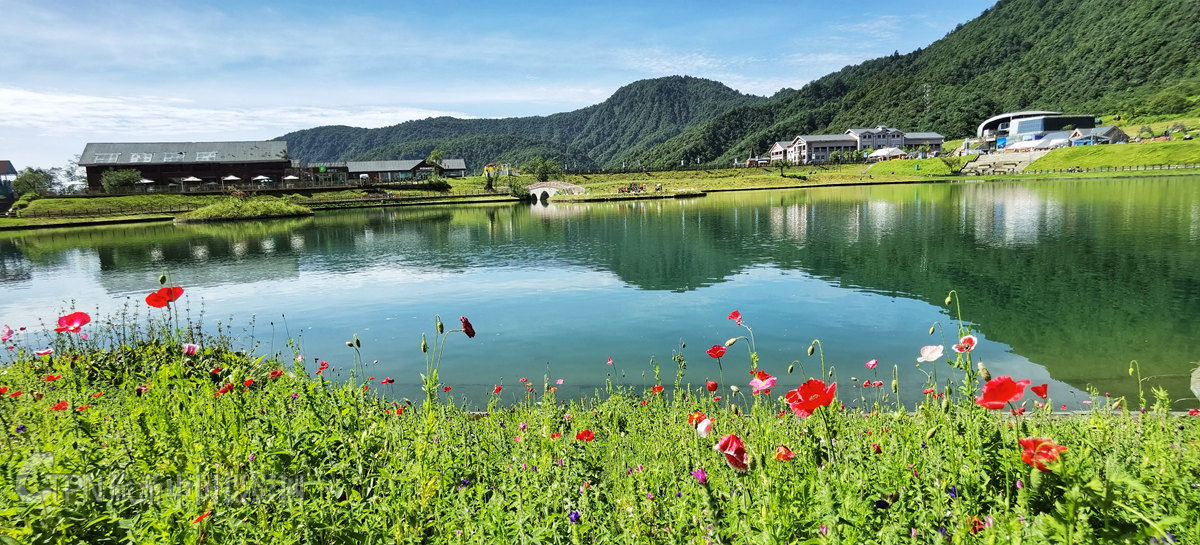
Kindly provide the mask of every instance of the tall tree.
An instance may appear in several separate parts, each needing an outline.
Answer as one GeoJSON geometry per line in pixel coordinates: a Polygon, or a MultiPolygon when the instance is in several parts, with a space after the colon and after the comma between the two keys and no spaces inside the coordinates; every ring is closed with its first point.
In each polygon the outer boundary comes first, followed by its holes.
{"type": "Polygon", "coordinates": [[[19,172],[12,183],[12,188],[16,191],[17,195],[23,195],[28,193],[45,194],[51,189],[54,177],[51,171],[44,169],[28,167],[19,172]]]}

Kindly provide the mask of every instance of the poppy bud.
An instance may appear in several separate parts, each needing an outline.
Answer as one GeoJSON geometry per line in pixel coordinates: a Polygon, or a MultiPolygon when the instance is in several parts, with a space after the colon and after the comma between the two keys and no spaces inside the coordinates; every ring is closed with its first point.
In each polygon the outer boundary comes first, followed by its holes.
{"type": "Polygon", "coordinates": [[[421,349],[422,353],[427,353],[428,351],[428,343],[427,345],[425,334],[422,334],[421,349]]]}
{"type": "Polygon", "coordinates": [[[727,348],[732,346],[737,342],[738,338],[734,337],[727,340],[723,345],[727,348]]]}
{"type": "Polygon", "coordinates": [[[685,342],[681,342],[681,349],[685,349],[686,348],[686,344],[685,342]]]}
{"type": "Polygon", "coordinates": [[[792,373],[794,368],[794,364],[790,364],[787,371],[789,375],[790,374],[792,373]]]}
{"type": "Polygon", "coordinates": [[[898,393],[898,381],[894,379],[891,382],[891,387],[894,393],[898,393]]]}
{"type": "Polygon", "coordinates": [[[951,294],[948,294],[944,301],[945,304],[948,305],[950,304],[952,299],[951,294]]]}
{"type": "Polygon", "coordinates": [[[352,341],[346,341],[346,343],[345,343],[347,347],[353,347],[354,345],[352,341]]]}
{"type": "Polygon", "coordinates": [[[934,334],[936,325],[931,325],[931,326],[929,329],[929,333],[930,335],[934,334]]]}
{"type": "Polygon", "coordinates": [[[353,337],[354,346],[356,347],[356,348],[361,346],[361,345],[360,341],[356,334],[353,337]]]}
{"type": "Polygon", "coordinates": [[[160,275],[158,278],[160,285],[165,285],[167,281],[167,277],[165,273],[160,275]]]}
{"type": "Polygon", "coordinates": [[[980,376],[983,381],[986,382],[991,380],[991,376],[989,371],[982,361],[977,364],[977,368],[980,376]]]}
{"type": "Polygon", "coordinates": [[[807,354],[810,356],[814,355],[815,349],[815,345],[810,345],[807,350],[807,354]]]}
{"type": "Polygon", "coordinates": [[[440,334],[444,333],[444,325],[442,321],[441,322],[440,317],[435,317],[436,323],[436,330],[438,334],[440,334]]]}
{"type": "Polygon", "coordinates": [[[928,430],[926,434],[926,439],[932,439],[940,429],[941,425],[938,425],[928,430]]]}
{"type": "Polygon", "coordinates": [[[730,390],[735,393],[737,393],[739,392],[739,388],[735,385],[730,385],[730,390]]]}

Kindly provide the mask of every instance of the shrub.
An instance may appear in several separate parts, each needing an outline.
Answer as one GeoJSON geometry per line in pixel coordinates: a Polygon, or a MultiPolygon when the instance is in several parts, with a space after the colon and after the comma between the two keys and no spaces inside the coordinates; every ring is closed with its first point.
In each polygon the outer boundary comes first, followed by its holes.
{"type": "Polygon", "coordinates": [[[141,172],[135,169],[122,169],[120,170],[108,170],[103,173],[101,177],[101,184],[106,192],[112,194],[129,192],[141,179],[141,172]]]}

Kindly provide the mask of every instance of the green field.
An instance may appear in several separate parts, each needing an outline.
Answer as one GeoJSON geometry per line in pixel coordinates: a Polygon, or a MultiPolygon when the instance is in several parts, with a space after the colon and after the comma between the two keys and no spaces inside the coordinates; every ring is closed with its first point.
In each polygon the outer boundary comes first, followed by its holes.
{"type": "Polygon", "coordinates": [[[1053,150],[1043,157],[1033,162],[1026,170],[1053,170],[1073,168],[1091,169],[1148,165],[1200,165],[1200,139],[1188,141],[1181,140],[1092,146],[1078,146],[1053,150]]]}
{"type": "Polygon", "coordinates": [[[307,207],[274,197],[259,196],[246,199],[230,197],[187,213],[178,215],[177,220],[185,222],[212,221],[248,219],[256,219],[312,215],[313,211],[307,207]]]}
{"type": "Polygon", "coordinates": [[[951,174],[950,168],[940,159],[896,159],[874,163],[866,172],[872,176],[890,175],[921,176],[947,176],[951,174]]]}

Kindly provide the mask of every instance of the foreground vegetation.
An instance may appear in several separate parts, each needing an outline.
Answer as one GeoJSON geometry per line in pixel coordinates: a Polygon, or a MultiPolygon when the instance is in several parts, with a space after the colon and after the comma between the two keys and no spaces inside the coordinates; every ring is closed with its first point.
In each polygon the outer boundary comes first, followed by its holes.
{"type": "Polygon", "coordinates": [[[947,359],[938,343],[919,349],[922,361],[946,361],[957,370],[954,377],[931,376],[925,393],[898,406],[897,393],[880,379],[852,389],[843,382],[848,374],[874,375],[875,361],[838,369],[822,360],[819,343],[792,365],[756,361],[752,331],[735,310],[728,324],[745,332],[708,351],[729,373],[698,387],[682,383],[683,356],[673,379],[653,369],[658,385],[641,392],[611,382],[591,399],[557,400],[555,376],[519,381],[523,401],[502,406],[500,385],[488,389],[486,412],[467,412],[450,396],[461,393],[437,379],[442,352],[476,336],[466,317],[451,331],[440,322],[418,344],[428,364],[420,382],[426,398],[415,403],[387,399],[392,377],[380,377],[358,357],[356,337],[343,355],[258,355],[234,349],[226,329],[207,337],[176,308],[184,288],[164,287],[147,295],[145,305],[99,324],[80,311],[60,316],[55,332],[0,328],[10,359],[0,380],[5,457],[0,458],[0,536],[20,542],[452,542],[878,542],[882,543],[1012,539],[1038,542],[1200,541],[1199,418],[1173,416],[1164,392],[1147,401],[1095,397],[1092,412],[1068,417],[1055,412],[1055,391],[1008,378],[980,379],[970,358],[976,339],[964,333],[947,359]]]}

